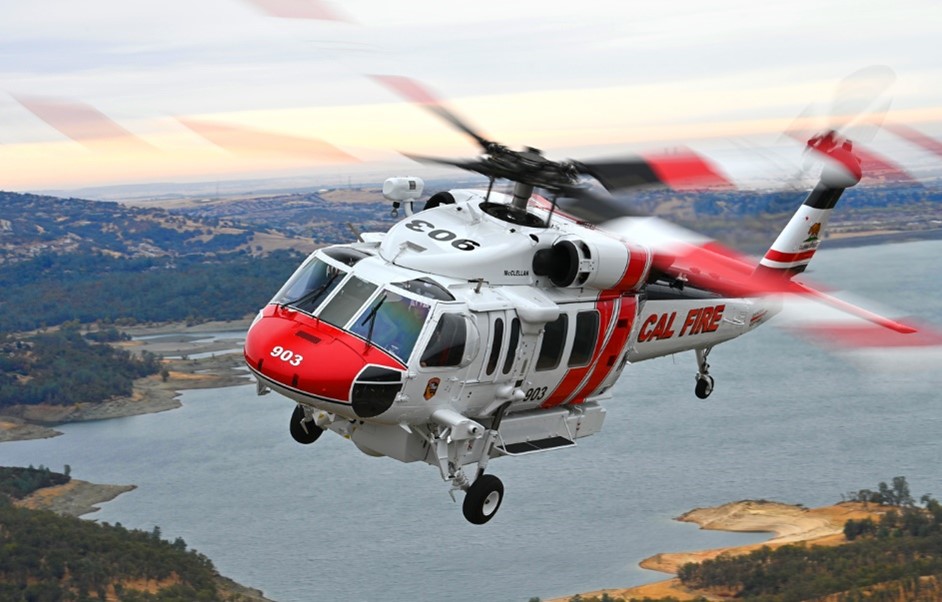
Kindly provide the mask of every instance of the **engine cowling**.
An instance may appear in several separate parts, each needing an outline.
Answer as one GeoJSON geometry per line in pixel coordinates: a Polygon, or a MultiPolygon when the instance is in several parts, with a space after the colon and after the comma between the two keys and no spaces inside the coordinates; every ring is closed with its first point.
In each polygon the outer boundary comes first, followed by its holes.
{"type": "Polygon", "coordinates": [[[600,290],[611,290],[626,292],[641,289],[647,278],[652,264],[652,254],[646,247],[605,237],[592,240],[586,240],[574,237],[564,237],[554,243],[552,247],[536,251],[533,262],[533,274],[548,277],[556,287],[588,287],[600,290]]]}

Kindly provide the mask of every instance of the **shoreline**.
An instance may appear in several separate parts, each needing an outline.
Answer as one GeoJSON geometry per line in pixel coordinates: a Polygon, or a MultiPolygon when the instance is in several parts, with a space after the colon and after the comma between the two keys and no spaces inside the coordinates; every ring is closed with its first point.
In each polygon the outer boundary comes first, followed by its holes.
{"type": "Polygon", "coordinates": [[[236,386],[250,383],[249,375],[243,370],[241,348],[243,339],[239,337],[212,339],[219,334],[245,333],[251,320],[240,320],[224,322],[209,322],[192,326],[176,323],[134,327],[124,330],[135,339],[112,344],[132,352],[148,351],[164,357],[163,364],[169,374],[165,380],[158,374],[135,380],[132,395],[94,403],[84,403],[67,406],[44,405],[16,406],[4,409],[4,414],[0,416],[0,443],[54,437],[62,434],[54,426],[68,423],[108,419],[168,411],[181,407],[180,394],[183,390],[236,386]]]}
{"type": "MultiPolygon", "coordinates": [[[[14,502],[14,506],[36,510],[47,510],[58,514],[79,518],[100,510],[99,505],[113,500],[122,494],[136,489],[136,485],[119,485],[97,484],[72,478],[67,484],[41,488],[24,498],[14,502]]],[[[215,571],[215,582],[219,592],[229,600],[239,600],[243,602],[272,602],[261,590],[243,585],[215,571]]]]}
{"type": "MultiPolygon", "coordinates": [[[[801,543],[830,546],[846,543],[843,533],[844,524],[848,519],[878,518],[886,509],[874,504],[855,502],[845,502],[809,509],[802,506],[762,500],[743,500],[708,508],[697,508],[677,517],[677,521],[695,523],[705,530],[770,533],[772,537],[766,541],[744,545],[685,552],[672,552],[660,553],[642,560],[639,564],[642,568],[675,575],[681,566],[690,562],[698,563],[724,555],[742,555],[764,547],[775,548],[790,544],[801,543]]],[[[687,589],[676,576],[668,579],[631,587],[602,589],[578,594],[584,598],[600,597],[605,593],[613,598],[632,599],[673,597],[681,601],[703,598],[710,600],[723,599],[704,591],[687,589]]],[[[545,602],[568,602],[575,594],[552,598],[545,602]]]]}
{"type": "Polygon", "coordinates": [[[56,513],[75,517],[79,517],[99,511],[99,505],[116,499],[119,495],[136,489],[137,485],[121,485],[97,484],[72,478],[67,484],[40,488],[24,498],[13,502],[15,506],[36,510],[49,510],[56,513]]]}

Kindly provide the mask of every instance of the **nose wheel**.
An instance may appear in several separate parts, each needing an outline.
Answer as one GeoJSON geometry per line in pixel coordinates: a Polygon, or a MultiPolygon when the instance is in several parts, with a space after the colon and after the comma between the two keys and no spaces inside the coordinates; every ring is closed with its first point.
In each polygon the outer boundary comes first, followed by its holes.
{"type": "Polygon", "coordinates": [[[707,359],[712,347],[708,348],[695,350],[698,364],[698,372],[696,376],[695,395],[700,399],[707,399],[713,391],[714,387],[714,381],[713,377],[709,375],[709,366],[707,359]]]}
{"type": "Polygon", "coordinates": [[[478,525],[487,523],[497,512],[501,504],[504,493],[504,488],[500,478],[490,474],[481,474],[467,490],[462,509],[465,518],[470,522],[478,525]]]}
{"type": "Polygon", "coordinates": [[[304,444],[310,444],[316,441],[324,431],[318,426],[312,418],[307,416],[304,407],[298,404],[292,413],[289,425],[289,430],[293,439],[299,443],[304,444]]]}

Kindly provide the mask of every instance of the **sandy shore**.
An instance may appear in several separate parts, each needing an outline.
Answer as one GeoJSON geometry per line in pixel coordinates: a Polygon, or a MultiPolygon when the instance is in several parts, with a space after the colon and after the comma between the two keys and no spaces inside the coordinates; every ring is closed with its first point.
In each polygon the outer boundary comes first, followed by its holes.
{"type": "Polygon", "coordinates": [[[33,509],[51,510],[56,513],[78,517],[100,510],[97,505],[113,500],[121,494],[136,489],[135,485],[101,485],[73,479],[68,483],[62,485],[42,488],[34,492],[29,496],[16,502],[17,506],[33,509]]]}
{"type": "MultiPolygon", "coordinates": [[[[698,563],[724,554],[733,555],[745,554],[765,546],[773,548],[802,541],[817,545],[839,545],[845,542],[843,527],[847,520],[879,516],[878,507],[851,502],[843,502],[835,505],[809,509],[799,506],[766,501],[745,500],[711,508],[695,509],[677,518],[678,521],[696,523],[703,529],[743,532],[766,532],[774,535],[768,541],[743,546],[687,552],[663,553],[643,560],[640,564],[643,568],[674,574],[685,564],[691,562],[698,563]]],[[[693,600],[699,597],[721,600],[706,593],[685,588],[676,577],[668,580],[627,588],[613,588],[581,593],[583,597],[600,596],[605,593],[614,598],[658,598],[672,596],[680,600],[693,600]]],[[[571,595],[547,601],[552,602],[568,602],[571,595]]]]}
{"type": "Polygon", "coordinates": [[[62,434],[50,427],[64,423],[113,418],[166,411],[180,407],[179,392],[186,389],[213,388],[245,384],[251,381],[244,369],[241,350],[244,339],[242,335],[248,328],[250,321],[212,322],[188,327],[184,324],[170,324],[126,329],[136,340],[115,344],[134,352],[148,351],[164,357],[164,366],[169,373],[165,380],[158,374],[135,381],[132,395],[97,403],[83,403],[67,406],[43,405],[16,406],[4,409],[5,415],[0,416],[0,442],[51,437],[62,434]]]}

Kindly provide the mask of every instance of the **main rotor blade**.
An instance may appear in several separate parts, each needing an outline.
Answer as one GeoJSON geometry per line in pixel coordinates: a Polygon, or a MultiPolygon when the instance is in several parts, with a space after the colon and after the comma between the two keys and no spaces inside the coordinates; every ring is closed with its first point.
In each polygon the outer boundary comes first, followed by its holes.
{"type": "Polygon", "coordinates": [[[566,214],[589,224],[598,225],[614,219],[625,217],[648,217],[647,213],[641,211],[629,200],[621,196],[617,197],[588,188],[574,186],[561,191],[561,195],[557,200],[557,208],[566,214]]]}
{"type": "Polygon", "coordinates": [[[352,19],[343,14],[329,3],[319,0],[243,0],[274,17],[297,19],[326,20],[348,22],[352,22],[352,19]]]}
{"type": "Polygon", "coordinates": [[[358,159],[334,146],[317,139],[270,132],[229,124],[180,117],[176,119],[183,125],[210,142],[235,154],[248,155],[287,155],[323,163],[356,163],[358,159]]]}
{"type": "Polygon", "coordinates": [[[704,157],[687,149],[680,149],[674,152],[618,160],[614,159],[589,161],[582,161],[575,164],[582,173],[592,176],[610,191],[624,190],[641,186],[658,184],[667,186],[675,190],[682,190],[720,187],[725,188],[733,186],[728,177],[704,157]]]}
{"type": "Polygon", "coordinates": [[[403,156],[420,163],[436,165],[442,165],[460,168],[461,169],[474,171],[490,177],[490,169],[488,165],[482,161],[478,160],[451,159],[425,156],[406,153],[401,153],[403,156]]]}
{"type": "Polygon", "coordinates": [[[50,126],[74,141],[91,148],[103,146],[119,146],[129,150],[153,152],[158,149],[132,133],[91,105],[76,101],[57,98],[11,95],[20,104],[50,126]]]}
{"type": "Polygon", "coordinates": [[[494,144],[469,125],[466,121],[460,118],[432,93],[418,82],[407,77],[391,75],[370,75],[369,77],[403,98],[421,106],[456,129],[467,135],[476,141],[484,151],[488,151],[494,144]]]}

